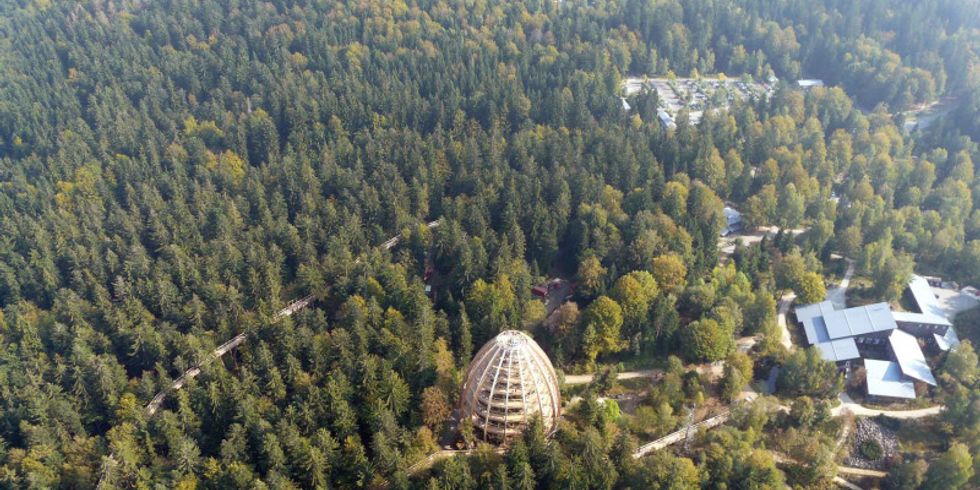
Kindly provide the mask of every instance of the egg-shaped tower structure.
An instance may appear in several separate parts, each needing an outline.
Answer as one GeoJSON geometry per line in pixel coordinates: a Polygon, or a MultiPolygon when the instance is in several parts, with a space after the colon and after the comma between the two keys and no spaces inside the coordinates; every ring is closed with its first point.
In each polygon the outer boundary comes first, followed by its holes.
{"type": "Polygon", "coordinates": [[[503,443],[520,434],[535,415],[540,415],[547,434],[553,432],[561,413],[560,394],[557,378],[550,360],[535,341],[523,331],[509,330],[500,333],[481,348],[472,361],[466,374],[460,399],[460,420],[471,419],[477,436],[488,442],[503,443]]]}

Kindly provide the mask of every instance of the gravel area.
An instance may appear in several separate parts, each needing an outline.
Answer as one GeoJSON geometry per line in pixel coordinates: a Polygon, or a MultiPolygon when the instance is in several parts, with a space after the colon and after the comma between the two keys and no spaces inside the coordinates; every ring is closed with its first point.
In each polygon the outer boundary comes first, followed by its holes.
{"type": "Polygon", "coordinates": [[[862,418],[857,420],[851,439],[849,455],[844,461],[844,465],[858,468],[879,470],[885,468],[887,462],[899,453],[898,439],[894,431],[881,426],[870,418],[862,418]],[[860,449],[861,443],[868,440],[873,440],[878,442],[882,449],[882,456],[875,460],[868,460],[861,453],[860,449]]]}

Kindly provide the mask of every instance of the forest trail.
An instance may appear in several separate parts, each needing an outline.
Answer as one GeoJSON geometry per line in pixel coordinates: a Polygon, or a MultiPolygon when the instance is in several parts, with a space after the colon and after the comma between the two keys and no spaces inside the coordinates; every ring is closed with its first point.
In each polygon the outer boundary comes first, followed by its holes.
{"type": "MultiPolygon", "coordinates": [[[[202,367],[222,357],[242,344],[247,338],[248,333],[243,331],[214,349],[208,357],[200,363],[187,370],[166,388],[157,393],[145,407],[144,412],[148,418],[153,416],[157,412],[169,393],[182,389],[188,381],[193,379],[200,375],[202,367]]],[[[312,294],[293,301],[274,315],[271,321],[276,322],[308,307],[316,297],[312,294]]],[[[106,478],[112,466],[116,464],[114,454],[110,453],[103,461],[102,474],[96,487],[98,489],[106,488],[106,478]]],[[[383,242],[382,246],[385,250],[389,250],[398,244],[400,236],[394,236],[383,242]]],[[[440,219],[426,223],[429,230],[436,227],[441,223],[440,219]]],[[[359,263],[361,259],[357,258],[354,263],[359,263]]]]}
{"type": "MultiPolygon", "coordinates": [[[[407,475],[414,475],[421,471],[431,468],[434,464],[442,460],[461,455],[471,455],[476,453],[478,449],[466,449],[456,450],[448,449],[438,451],[429,455],[406,469],[407,475]]],[[[505,454],[505,448],[499,447],[494,452],[498,454],[505,454]]]]}
{"type": "MultiPolygon", "coordinates": [[[[616,380],[626,380],[647,377],[654,378],[662,374],[663,370],[653,369],[648,370],[643,370],[629,371],[617,373],[616,380]]],[[[596,374],[583,374],[579,375],[566,375],[564,381],[566,385],[574,385],[587,384],[591,382],[596,374]]]]}
{"type": "MultiPolygon", "coordinates": [[[[400,236],[396,236],[389,238],[380,246],[386,250],[390,250],[399,243],[400,236]]],[[[426,223],[427,228],[432,229],[439,226],[441,219],[426,223]]]]}
{"type": "Polygon", "coordinates": [[[838,466],[838,471],[841,473],[859,476],[862,476],[878,478],[883,478],[888,475],[886,472],[853,467],[843,466],[838,466]]]}
{"type": "MultiPolygon", "coordinates": [[[[247,332],[242,332],[215,349],[204,361],[186,371],[166,388],[157,393],[144,408],[144,413],[147,418],[152,417],[157,411],[170,393],[182,389],[188,381],[197,377],[201,372],[204,366],[220,358],[243,343],[247,338],[247,332]]],[[[274,315],[273,322],[289,316],[307,307],[314,299],[314,295],[308,295],[290,303],[274,315]]],[[[110,470],[117,462],[111,452],[103,461],[102,475],[96,487],[98,489],[106,488],[106,479],[110,470]]]]}
{"type": "MultiPolygon", "coordinates": [[[[188,381],[197,377],[201,372],[202,367],[220,358],[244,342],[247,337],[247,332],[242,332],[215,349],[206,359],[199,364],[189,369],[168,387],[157,394],[145,407],[144,411],[147,417],[152,417],[170,392],[180,390],[188,381]]],[[[273,318],[273,322],[289,316],[307,307],[315,299],[312,294],[292,302],[275,314],[273,318]]]]}

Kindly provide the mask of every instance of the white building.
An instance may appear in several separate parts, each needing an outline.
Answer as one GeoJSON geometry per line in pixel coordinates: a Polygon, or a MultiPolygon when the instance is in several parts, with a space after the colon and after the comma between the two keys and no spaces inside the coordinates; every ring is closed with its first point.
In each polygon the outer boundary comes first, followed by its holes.
{"type": "Polygon", "coordinates": [[[932,342],[943,352],[959,343],[956,333],[926,279],[920,276],[913,276],[908,287],[920,312],[894,312],[886,302],[837,310],[829,300],[796,308],[797,319],[802,325],[809,344],[817,346],[825,360],[847,365],[863,357],[867,378],[868,395],[906,399],[915,397],[914,383],[918,381],[936,387],[936,382],[919,343],[919,338],[932,342]],[[872,358],[881,356],[889,360],[872,358]]]}
{"type": "Polygon", "coordinates": [[[876,397],[904,399],[910,400],[916,398],[914,383],[904,377],[898,363],[887,361],[868,359],[864,361],[865,366],[868,395],[876,397]]]}
{"type": "Polygon", "coordinates": [[[726,220],[726,226],[721,231],[721,236],[726,236],[739,230],[742,226],[742,214],[738,211],[731,207],[725,206],[723,210],[726,220]]]}

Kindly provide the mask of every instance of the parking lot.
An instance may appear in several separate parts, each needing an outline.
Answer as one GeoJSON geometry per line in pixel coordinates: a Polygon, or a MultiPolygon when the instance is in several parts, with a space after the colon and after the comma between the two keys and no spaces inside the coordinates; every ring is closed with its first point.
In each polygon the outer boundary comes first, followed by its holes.
{"type": "Polygon", "coordinates": [[[743,79],[713,78],[656,78],[633,77],[623,80],[623,90],[628,97],[646,88],[656,91],[661,109],[667,113],[671,118],[675,118],[681,109],[687,108],[689,112],[689,119],[692,124],[699,123],[705,111],[716,110],[727,110],[735,100],[743,100],[771,96],[773,88],[771,85],[743,79]]]}
{"type": "Polygon", "coordinates": [[[939,303],[948,318],[952,320],[958,313],[980,306],[980,300],[975,296],[957,290],[933,287],[931,291],[938,297],[939,303]]]}

